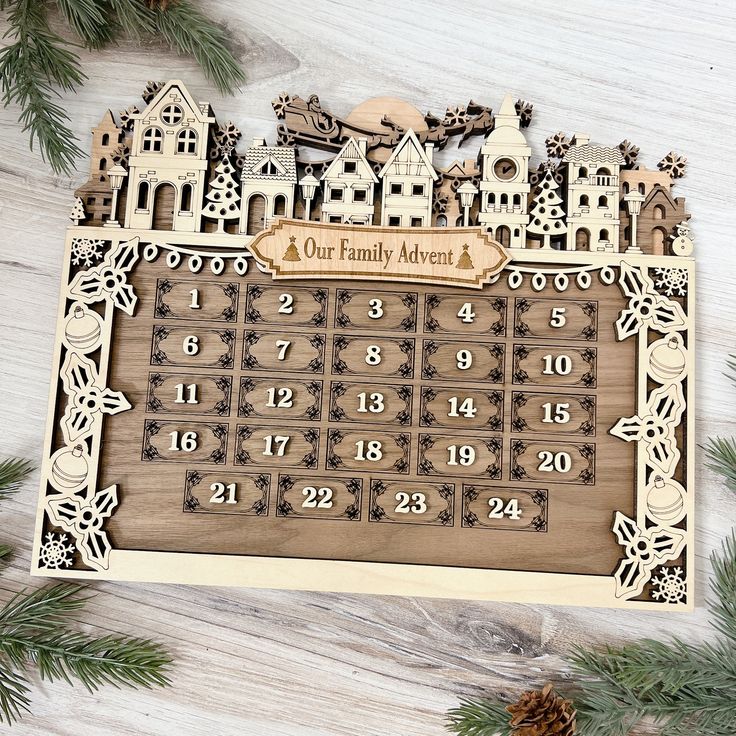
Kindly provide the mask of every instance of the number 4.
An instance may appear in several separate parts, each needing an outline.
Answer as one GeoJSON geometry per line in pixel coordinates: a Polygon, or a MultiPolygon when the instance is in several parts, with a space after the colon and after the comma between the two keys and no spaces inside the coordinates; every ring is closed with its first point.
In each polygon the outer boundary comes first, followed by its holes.
{"type": "Polygon", "coordinates": [[[472,303],[466,301],[461,307],[457,314],[463,323],[473,323],[475,314],[472,310],[472,303]]]}

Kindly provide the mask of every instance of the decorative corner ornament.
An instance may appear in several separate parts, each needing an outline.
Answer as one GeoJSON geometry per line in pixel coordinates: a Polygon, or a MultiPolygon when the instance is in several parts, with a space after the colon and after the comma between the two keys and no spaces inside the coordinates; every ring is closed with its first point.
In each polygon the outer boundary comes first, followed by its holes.
{"type": "Polygon", "coordinates": [[[195,100],[181,81],[148,87],[144,107],[105,114],[94,132],[89,180],[76,191],[68,229],[32,565],[33,574],[62,578],[146,580],[436,596],[680,611],[692,609],[694,597],[694,245],[684,198],[675,194],[686,160],[672,151],[650,170],[633,141],[601,146],[582,133],[555,132],[546,139],[547,160],[533,162],[525,131],[532,120],[532,104],[507,95],[496,110],[477,102],[450,105],[436,116],[395,98],[368,99],[346,116],[336,116],[316,97],[282,93],[272,101],[278,123],[271,141],[257,136],[242,144],[234,122],[218,122],[209,104],[195,100]],[[441,167],[435,154],[454,139],[469,151],[466,159],[441,167]]]}

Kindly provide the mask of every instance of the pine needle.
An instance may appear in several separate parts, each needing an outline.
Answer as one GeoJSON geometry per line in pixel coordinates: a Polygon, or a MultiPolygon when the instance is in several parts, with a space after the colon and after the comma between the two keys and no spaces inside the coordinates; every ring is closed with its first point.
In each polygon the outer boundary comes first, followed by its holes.
{"type": "Polygon", "coordinates": [[[114,14],[116,21],[123,33],[138,40],[146,36],[154,34],[156,30],[156,15],[140,0],[108,0],[108,5],[114,14]]]}
{"type": "Polygon", "coordinates": [[[723,438],[717,437],[709,440],[704,449],[707,457],[710,461],[707,465],[707,467],[722,476],[727,487],[731,490],[736,492],[736,443],[733,438],[723,438]]]}
{"type": "Polygon", "coordinates": [[[18,490],[23,480],[34,470],[34,466],[28,461],[17,458],[11,458],[0,462],[0,500],[4,500],[14,493],[18,490]]]}
{"type": "Polygon", "coordinates": [[[245,79],[244,72],[227,46],[227,33],[212,21],[187,0],[180,0],[164,9],[155,10],[156,28],[172,49],[195,58],[208,78],[213,82],[221,92],[232,94],[245,79]]]}
{"type": "Polygon", "coordinates": [[[11,723],[19,719],[24,712],[29,712],[30,700],[28,696],[29,689],[26,678],[6,668],[0,660],[0,723],[11,723]]]}
{"type": "Polygon", "coordinates": [[[512,733],[510,722],[511,715],[506,711],[506,703],[477,699],[461,699],[459,706],[450,710],[448,714],[448,723],[447,728],[450,732],[464,736],[507,736],[512,733]]]}
{"type": "MultiPolygon", "coordinates": [[[[711,560],[714,576],[711,586],[712,590],[716,597],[711,603],[712,614],[714,618],[714,626],[736,646],[736,532],[732,532],[730,536],[724,543],[723,552],[719,554],[715,552],[711,555],[711,560]]],[[[736,691],[733,696],[736,700],[736,691]]]]}
{"type": "Polygon", "coordinates": [[[88,48],[95,50],[102,48],[113,39],[113,30],[103,13],[102,8],[93,0],[57,0],[57,4],[62,14],[67,20],[70,26],[77,34],[88,48]]]}

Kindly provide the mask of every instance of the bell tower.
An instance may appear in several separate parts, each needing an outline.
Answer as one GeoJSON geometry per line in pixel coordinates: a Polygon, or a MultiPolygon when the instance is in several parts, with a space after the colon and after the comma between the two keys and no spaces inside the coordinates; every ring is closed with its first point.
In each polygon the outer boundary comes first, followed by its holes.
{"type": "Polygon", "coordinates": [[[507,94],[495,118],[494,128],[487,137],[480,153],[481,159],[480,207],[477,222],[488,229],[490,236],[506,247],[526,247],[526,227],[528,223],[529,165],[531,150],[520,128],[521,121],[511,96],[507,94]]]}

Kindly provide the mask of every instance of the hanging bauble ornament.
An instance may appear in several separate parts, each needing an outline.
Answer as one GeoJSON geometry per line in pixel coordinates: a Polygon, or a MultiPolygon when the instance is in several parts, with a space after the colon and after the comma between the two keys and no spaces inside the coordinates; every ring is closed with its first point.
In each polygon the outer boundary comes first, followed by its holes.
{"type": "Polygon", "coordinates": [[[653,480],[649,487],[646,498],[646,502],[649,515],[656,522],[667,525],[671,525],[680,521],[685,515],[685,490],[678,482],[671,479],[665,479],[658,475],[653,480]]]}
{"type": "Polygon", "coordinates": [[[86,308],[78,303],[74,303],[65,324],[65,339],[68,345],[78,351],[84,353],[90,352],[98,346],[101,334],[102,321],[99,315],[95,312],[86,308]]]}
{"type": "Polygon", "coordinates": [[[686,366],[686,358],[681,338],[677,335],[673,335],[661,339],[652,344],[649,355],[649,374],[658,382],[664,384],[671,383],[682,379],[686,366]]]}
{"type": "Polygon", "coordinates": [[[79,444],[72,447],[65,447],[56,452],[52,459],[51,482],[57,489],[63,492],[79,490],[86,481],[89,468],[88,455],[85,445],[79,444]]]}

